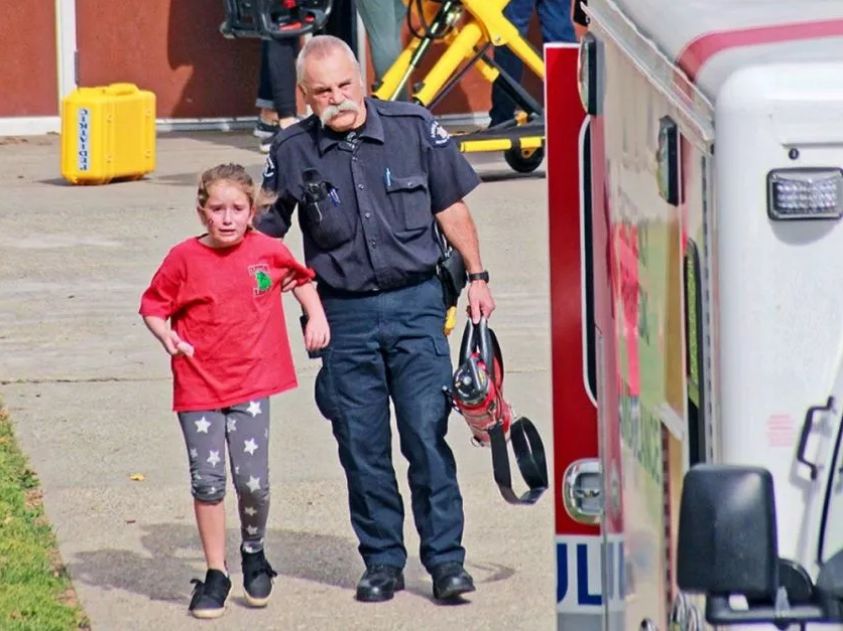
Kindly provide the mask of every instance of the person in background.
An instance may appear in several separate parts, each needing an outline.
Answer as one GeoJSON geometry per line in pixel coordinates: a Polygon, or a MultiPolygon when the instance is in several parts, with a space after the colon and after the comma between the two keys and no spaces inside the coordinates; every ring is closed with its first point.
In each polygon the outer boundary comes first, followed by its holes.
{"type": "Polygon", "coordinates": [[[242,166],[225,163],[202,173],[197,194],[197,214],[207,233],[183,241],[170,250],[141,298],[140,313],[147,327],[171,357],[173,377],[173,408],[178,415],[188,454],[195,516],[207,566],[205,581],[196,580],[188,611],[197,618],[221,617],[231,586],[225,555],[226,445],[237,495],[242,541],[240,549],[246,602],[255,608],[267,605],[276,574],[263,553],[269,505],[268,452],[269,428],[269,396],[297,386],[281,303],[281,288],[291,288],[309,318],[304,333],[307,350],[322,349],[331,339],[326,318],[312,280],[314,273],[296,261],[284,244],[251,228],[257,205],[269,200],[259,198],[250,176],[242,166]]]}
{"type": "MultiPolygon", "coordinates": [[[[366,32],[376,76],[375,84],[381,81],[384,76],[402,51],[401,31],[407,8],[402,0],[357,0],[357,9],[363,22],[366,32]]],[[[406,91],[401,95],[401,99],[406,99],[406,91]]]]}
{"type": "MultiPolygon", "coordinates": [[[[576,37],[571,16],[571,3],[563,0],[511,0],[504,10],[504,15],[518,30],[522,37],[526,37],[530,21],[534,11],[538,12],[540,28],[543,42],[576,42],[576,37]]],[[[495,126],[514,119],[516,104],[502,88],[503,80],[499,77],[492,85],[492,106],[490,112],[490,126],[495,126]]],[[[523,62],[506,46],[495,47],[494,58],[502,70],[508,74],[517,82],[521,81],[523,74],[523,62]]]]}
{"type": "Polygon", "coordinates": [[[587,0],[573,0],[573,13],[572,15],[574,24],[580,27],[587,27],[589,23],[589,19],[582,7],[587,6],[587,0]]]}
{"type": "Polygon", "coordinates": [[[295,60],[298,49],[298,38],[290,38],[279,40],[262,40],[258,90],[256,105],[260,110],[259,117],[253,132],[260,140],[260,150],[266,154],[276,133],[298,121],[295,81],[295,60]]]}
{"type": "Polygon", "coordinates": [[[331,12],[325,25],[320,34],[327,34],[338,38],[346,43],[356,56],[358,48],[357,19],[357,11],[356,0],[333,0],[331,12]]]}
{"type": "Polygon", "coordinates": [[[277,202],[260,217],[257,228],[279,238],[288,232],[296,207],[303,236],[305,260],[316,272],[317,287],[331,330],[331,343],[322,353],[322,366],[315,383],[317,407],[331,423],[346,476],[350,516],[366,569],[357,585],[356,599],[366,602],[386,601],[404,587],[403,569],[408,558],[403,539],[404,507],[392,465],[390,403],[394,404],[402,454],[408,460],[412,510],[420,540],[420,560],[432,576],[434,599],[449,602],[476,588],[464,566],[465,552],[462,543],[464,516],[453,454],[446,441],[450,406],[442,391],[453,379],[449,348],[443,330],[446,310],[442,285],[435,272],[441,254],[434,223],[464,259],[470,283],[468,299],[472,320],[489,317],[495,308],[481,260],[475,224],[463,198],[480,183],[478,177],[448,134],[425,108],[411,103],[367,99],[358,63],[349,47],[333,36],[316,36],[305,44],[297,60],[298,87],[314,115],[282,132],[274,142],[265,167],[263,187],[277,195],[277,202]]]}

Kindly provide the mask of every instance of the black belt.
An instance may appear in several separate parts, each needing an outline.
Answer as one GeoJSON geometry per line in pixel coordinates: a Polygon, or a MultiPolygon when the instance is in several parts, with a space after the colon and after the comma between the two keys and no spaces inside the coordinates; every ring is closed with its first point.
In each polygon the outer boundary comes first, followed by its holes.
{"type": "Polygon", "coordinates": [[[317,282],[317,291],[321,297],[336,298],[356,298],[369,297],[393,291],[409,288],[426,282],[435,276],[435,269],[428,272],[408,274],[404,276],[398,284],[376,289],[355,291],[333,287],[321,281],[317,282]]]}

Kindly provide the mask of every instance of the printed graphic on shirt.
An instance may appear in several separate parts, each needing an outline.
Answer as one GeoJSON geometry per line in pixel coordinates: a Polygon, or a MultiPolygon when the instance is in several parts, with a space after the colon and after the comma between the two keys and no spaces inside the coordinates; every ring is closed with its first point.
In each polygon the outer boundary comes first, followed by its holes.
{"type": "Polygon", "coordinates": [[[437,146],[443,146],[447,144],[450,139],[449,133],[437,122],[433,120],[430,127],[430,140],[437,146]]]}
{"type": "Polygon", "coordinates": [[[275,174],[275,165],[273,160],[271,156],[267,156],[266,161],[264,166],[263,175],[264,180],[269,180],[273,178],[275,174]]]}
{"type": "Polygon", "coordinates": [[[270,290],[272,284],[268,266],[265,264],[257,264],[249,267],[249,274],[255,279],[255,286],[252,293],[256,296],[266,292],[270,290]]]}

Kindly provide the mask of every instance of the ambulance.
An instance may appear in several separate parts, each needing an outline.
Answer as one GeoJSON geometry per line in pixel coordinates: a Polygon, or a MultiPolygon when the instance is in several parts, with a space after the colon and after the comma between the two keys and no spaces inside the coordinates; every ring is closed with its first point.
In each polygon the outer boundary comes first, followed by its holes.
{"type": "Polygon", "coordinates": [[[552,329],[558,628],[568,630],[843,629],[843,151],[843,0],[588,0],[589,27],[576,52],[565,46],[546,47],[547,148],[552,329]]]}

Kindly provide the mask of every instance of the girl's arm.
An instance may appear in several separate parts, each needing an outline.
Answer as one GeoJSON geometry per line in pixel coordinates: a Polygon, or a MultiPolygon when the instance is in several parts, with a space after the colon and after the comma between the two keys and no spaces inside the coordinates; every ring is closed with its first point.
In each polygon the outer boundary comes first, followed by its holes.
{"type": "Polygon", "coordinates": [[[182,340],[175,331],[171,330],[166,320],[158,316],[153,316],[143,316],[143,320],[150,332],[157,338],[169,355],[173,356],[181,354],[193,356],[193,347],[188,343],[182,340]]]}
{"type": "Polygon", "coordinates": [[[302,307],[307,317],[304,335],[305,346],[308,351],[315,351],[326,347],[330,341],[330,329],[319,297],[313,284],[308,283],[294,288],[292,292],[302,307]]]}

